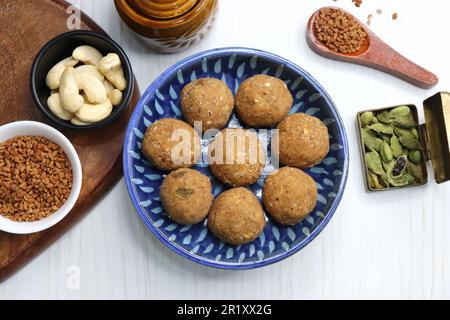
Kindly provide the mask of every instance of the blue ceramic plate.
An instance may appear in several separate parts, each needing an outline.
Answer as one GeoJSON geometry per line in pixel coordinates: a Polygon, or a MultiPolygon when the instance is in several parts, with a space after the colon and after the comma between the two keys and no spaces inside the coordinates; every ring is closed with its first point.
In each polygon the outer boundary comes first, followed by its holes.
{"type": "MultiPolygon", "coordinates": [[[[124,175],[131,200],[140,216],[151,232],[167,246],[182,256],[196,262],[209,266],[228,269],[247,269],[260,267],[277,262],[288,257],[302,249],[320,233],[332,217],[341,199],[346,183],[349,157],[347,139],[343,124],[334,104],[320,84],[300,67],[280,57],[266,52],[243,48],[225,48],[202,52],[181,61],[164,72],[146,91],[134,111],[127,130],[124,146],[124,175]],[[160,201],[158,192],[166,173],[155,168],[146,161],[141,151],[143,137],[148,126],[158,119],[169,117],[182,119],[179,97],[184,86],[193,80],[203,77],[214,77],[224,80],[234,93],[242,81],[254,75],[262,73],[278,77],[286,82],[295,100],[291,113],[302,112],[318,117],[328,126],[331,142],[331,151],[323,163],[307,171],[316,180],[319,191],[317,207],[302,223],[292,227],[284,227],[269,219],[263,233],[254,242],[241,246],[230,246],[220,241],[209,232],[205,223],[192,226],[182,226],[175,223],[166,215],[160,201]]],[[[213,177],[206,165],[199,165],[194,168],[212,178],[214,196],[227,189],[213,177]]],[[[258,183],[250,187],[260,199],[265,176],[258,183]]],[[[241,125],[234,114],[228,126],[237,127],[241,125]]]]}

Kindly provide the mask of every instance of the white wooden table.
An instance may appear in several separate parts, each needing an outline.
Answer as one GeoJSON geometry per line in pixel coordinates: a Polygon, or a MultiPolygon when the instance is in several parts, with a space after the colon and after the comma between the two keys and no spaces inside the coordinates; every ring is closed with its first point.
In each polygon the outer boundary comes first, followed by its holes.
{"type": "Polygon", "coordinates": [[[356,9],[350,0],[222,0],[216,25],[206,39],[186,52],[173,55],[154,54],[140,44],[121,21],[111,0],[78,0],[73,2],[96,21],[125,48],[131,60],[142,92],[166,68],[187,55],[209,48],[229,46],[243,46],[263,49],[283,56],[302,66],[322,83],[336,103],[346,125],[351,150],[350,171],[346,192],[340,206],[331,222],[319,237],[298,254],[280,263],[259,270],[235,272],[210,269],[185,260],[165,247],[144,227],[129,201],[123,179],[81,222],[47,250],[11,278],[0,285],[0,299],[35,298],[63,298],[212,299],[279,299],[348,298],[369,299],[450,298],[450,183],[438,186],[431,175],[430,183],[424,187],[374,194],[365,193],[355,125],[355,115],[359,110],[405,103],[417,104],[423,120],[422,101],[439,90],[450,90],[449,29],[447,13],[450,9],[449,1],[389,0],[364,1],[362,8],[356,9]],[[381,16],[375,14],[371,27],[390,44],[415,61],[438,74],[442,80],[436,89],[422,90],[382,73],[362,67],[327,60],[314,54],[307,46],[304,35],[307,18],[319,7],[334,4],[347,8],[363,20],[378,8],[384,10],[381,16]],[[391,21],[393,11],[399,14],[398,21],[391,21]]]}

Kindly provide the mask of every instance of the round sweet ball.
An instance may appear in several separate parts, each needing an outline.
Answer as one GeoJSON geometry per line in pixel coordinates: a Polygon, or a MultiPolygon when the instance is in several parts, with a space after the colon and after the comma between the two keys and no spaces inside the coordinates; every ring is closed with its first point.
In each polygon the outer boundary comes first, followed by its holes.
{"type": "Polygon", "coordinates": [[[211,207],[213,199],[211,182],[208,177],[193,169],[184,168],[171,172],[164,180],[160,189],[160,194],[161,202],[166,212],[172,220],[179,224],[186,225],[198,224],[206,218],[211,207]]]}
{"type": "Polygon", "coordinates": [[[209,129],[221,129],[225,127],[228,122],[234,108],[234,97],[232,93],[225,82],[214,78],[203,78],[192,82],[183,88],[181,95],[181,105],[183,114],[188,123],[192,125],[197,121],[202,122],[202,131],[204,132],[209,129]]]}
{"type": "Polygon", "coordinates": [[[277,124],[287,116],[293,104],[293,98],[285,83],[281,80],[277,78],[265,75],[256,75],[244,81],[239,88],[236,97],[236,110],[241,120],[250,126],[257,127],[268,127],[277,124]]]}
{"type": "Polygon", "coordinates": [[[164,118],[153,123],[147,130],[144,137],[142,146],[144,155],[154,166],[161,170],[170,171],[190,167],[197,163],[201,155],[201,144],[200,139],[197,133],[190,125],[180,120],[168,118],[164,118]]]}
{"type": "Polygon", "coordinates": [[[233,128],[228,128],[223,130],[215,137],[214,141],[210,144],[208,152],[210,168],[213,175],[220,181],[228,186],[235,187],[244,186],[256,183],[261,175],[266,163],[266,157],[265,152],[257,134],[253,131],[249,130],[233,128]]]}
{"type": "MultiPolygon", "coordinates": [[[[312,167],[323,161],[329,151],[329,136],[328,129],[320,119],[303,113],[296,113],[283,120],[278,126],[278,147],[279,159],[281,163],[287,166],[295,167],[303,169],[312,167]]],[[[277,148],[277,142],[274,147],[277,148]]]]}
{"type": "Polygon", "coordinates": [[[256,239],[264,229],[266,221],[263,208],[254,194],[248,189],[241,187],[228,190],[217,197],[213,204],[208,217],[208,227],[213,234],[220,239],[232,245],[242,245],[250,242],[256,239]]]}
{"type": "Polygon", "coordinates": [[[306,173],[299,169],[289,167],[285,167],[278,170],[267,178],[266,182],[263,189],[263,202],[265,207],[272,218],[282,225],[296,225],[309,215],[316,206],[317,198],[317,187],[315,181],[306,173]]]}

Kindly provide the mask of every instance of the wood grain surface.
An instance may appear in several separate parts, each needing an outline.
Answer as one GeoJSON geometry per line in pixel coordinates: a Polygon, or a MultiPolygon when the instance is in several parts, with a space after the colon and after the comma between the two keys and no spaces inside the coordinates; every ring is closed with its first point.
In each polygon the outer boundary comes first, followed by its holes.
{"type": "MultiPolygon", "coordinates": [[[[33,103],[30,90],[29,77],[32,63],[38,52],[44,44],[57,35],[68,31],[66,23],[69,16],[66,10],[69,5],[63,1],[41,0],[24,0],[20,1],[2,0],[0,4],[0,48],[1,52],[0,67],[0,73],[3,77],[0,86],[0,125],[19,120],[31,120],[44,122],[54,126],[41,113],[33,103]]],[[[0,280],[10,275],[30,259],[35,256],[77,222],[115,183],[122,175],[121,157],[124,133],[133,108],[140,96],[137,84],[129,108],[112,124],[105,128],[81,133],[57,127],[72,142],[78,153],[82,164],[83,174],[83,184],[79,198],[74,208],[64,220],[49,230],[30,235],[12,235],[0,231],[0,280]]],[[[103,32],[101,28],[83,13],[81,24],[82,29],[93,30],[99,32],[103,32]]]]}
{"type": "Polygon", "coordinates": [[[306,33],[308,43],[313,50],[323,56],[332,59],[363,65],[385,72],[408,82],[416,86],[426,89],[432,88],[438,84],[439,80],[436,75],[408,59],[388,45],[370,29],[357,19],[367,34],[368,36],[365,43],[357,53],[351,55],[347,54],[337,53],[329,49],[318,40],[314,27],[314,21],[319,12],[319,10],[313,14],[309,20],[306,33]]]}

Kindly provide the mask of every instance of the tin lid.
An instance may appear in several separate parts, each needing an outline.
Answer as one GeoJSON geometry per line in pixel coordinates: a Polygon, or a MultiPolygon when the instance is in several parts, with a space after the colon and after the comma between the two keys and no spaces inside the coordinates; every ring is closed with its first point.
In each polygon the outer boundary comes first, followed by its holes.
{"type": "Polygon", "coordinates": [[[450,93],[446,92],[440,92],[424,101],[425,124],[422,128],[422,132],[425,148],[426,146],[425,154],[431,159],[436,181],[438,183],[442,183],[450,180],[450,146],[449,142],[450,130],[450,93]]]}
{"type": "Polygon", "coordinates": [[[159,19],[172,19],[180,16],[190,10],[199,0],[127,0],[129,6],[134,8],[140,15],[154,18],[159,19]]]}

